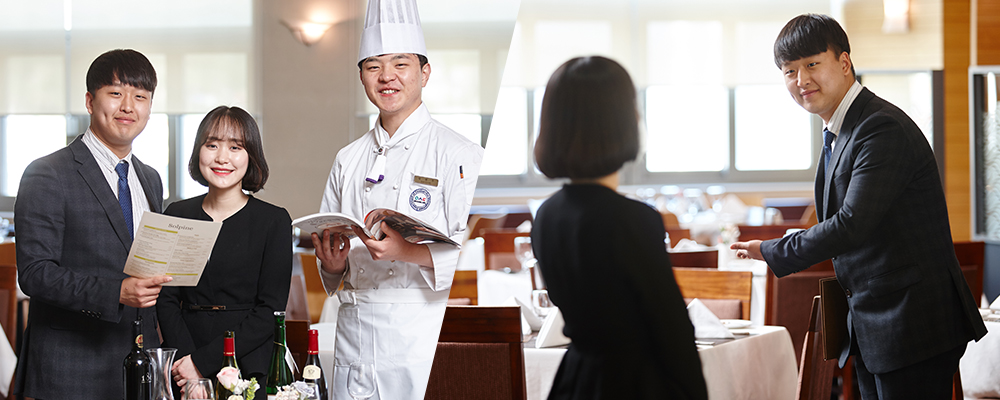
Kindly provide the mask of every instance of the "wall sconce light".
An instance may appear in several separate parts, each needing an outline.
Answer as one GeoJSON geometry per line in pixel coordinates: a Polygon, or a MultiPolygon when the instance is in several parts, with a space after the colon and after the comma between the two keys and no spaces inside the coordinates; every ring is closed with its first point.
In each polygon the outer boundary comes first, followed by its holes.
{"type": "Polygon", "coordinates": [[[320,40],[328,29],[334,24],[330,23],[302,22],[293,22],[281,21],[299,41],[307,46],[314,44],[320,40]]]}
{"type": "Polygon", "coordinates": [[[883,0],[884,16],[882,31],[887,34],[902,33],[907,33],[909,30],[909,0],[883,0]]]}

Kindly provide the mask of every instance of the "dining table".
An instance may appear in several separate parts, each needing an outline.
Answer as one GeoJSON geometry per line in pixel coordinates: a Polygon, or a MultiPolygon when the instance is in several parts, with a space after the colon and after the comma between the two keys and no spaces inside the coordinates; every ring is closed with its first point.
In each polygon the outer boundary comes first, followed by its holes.
{"type": "MultiPolygon", "coordinates": [[[[698,339],[698,351],[710,400],[749,400],[753,399],[794,400],[797,382],[797,364],[790,336],[783,326],[752,326],[748,328],[731,330],[737,338],[720,340],[698,339]]],[[[541,400],[547,398],[560,363],[567,349],[563,348],[535,348],[525,345],[524,354],[527,395],[528,400],[541,400]]]]}
{"type": "Polygon", "coordinates": [[[981,310],[988,332],[985,336],[978,341],[970,341],[963,356],[960,361],[960,373],[964,395],[967,399],[990,398],[1000,398],[1000,346],[1000,311],[985,310],[981,310]]]}

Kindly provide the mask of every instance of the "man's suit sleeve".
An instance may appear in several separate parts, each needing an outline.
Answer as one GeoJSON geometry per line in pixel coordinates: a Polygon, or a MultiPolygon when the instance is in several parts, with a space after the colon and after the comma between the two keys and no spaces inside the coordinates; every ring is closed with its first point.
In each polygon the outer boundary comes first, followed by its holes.
{"type": "MultiPolygon", "coordinates": [[[[30,164],[22,176],[15,205],[15,224],[17,228],[17,252],[19,283],[24,292],[35,300],[73,311],[81,311],[92,317],[111,322],[118,322],[121,317],[120,291],[122,281],[126,276],[122,273],[91,274],[83,271],[98,271],[91,268],[85,269],[72,265],[62,265],[64,247],[68,235],[85,235],[96,231],[85,229],[81,232],[66,232],[67,213],[72,213],[81,196],[90,196],[91,193],[68,193],[69,188],[80,186],[67,184],[66,180],[77,178],[77,171],[59,167],[49,158],[43,158],[30,164]]],[[[96,244],[87,237],[76,237],[73,241],[87,244],[96,244]]]]}
{"type": "Polygon", "coordinates": [[[840,158],[841,162],[853,162],[847,169],[840,165],[835,169],[832,184],[836,187],[847,187],[842,206],[834,215],[809,229],[781,238],[762,242],[761,252],[772,271],[779,277],[805,269],[814,264],[857,248],[864,243],[892,209],[895,200],[904,194],[913,178],[914,171],[925,170],[920,163],[933,161],[912,158],[918,152],[910,147],[915,145],[912,141],[904,139],[905,133],[899,122],[890,115],[883,113],[876,113],[860,122],[853,132],[852,144],[840,158]]]}

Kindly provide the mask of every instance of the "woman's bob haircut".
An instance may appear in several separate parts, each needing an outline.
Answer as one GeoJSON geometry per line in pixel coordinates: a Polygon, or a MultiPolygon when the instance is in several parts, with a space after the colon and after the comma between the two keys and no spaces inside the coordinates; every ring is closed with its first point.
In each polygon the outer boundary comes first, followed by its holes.
{"type": "Polygon", "coordinates": [[[561,65],[553,74],[547,84],[542,103],[538,136],[534,148],[535,161],[540,171],[550,178],[590,179],[603,177],[618,171],[624,163],[635,159],[640,146],[636,90],[629,75],[621,65],[610,59],[598,56],[574,58],[561,65]]]}
{"type": "Polygon", "coordinates": [[[199,125],[188,167],[189,174],[197,182],[208,187],[208,183],[200,171],[200,155],[201,149],[213,134],[218,135],[229,129],[237,133],[237,141],[247,152],[249,162],[241,186],[243,190],[253,193],[260,191],[266,182],[269,174],[269,170],[264,156],[259,128],[252,116],[244,110],[238,107],[219,106],[208,113],[199,125]]]}

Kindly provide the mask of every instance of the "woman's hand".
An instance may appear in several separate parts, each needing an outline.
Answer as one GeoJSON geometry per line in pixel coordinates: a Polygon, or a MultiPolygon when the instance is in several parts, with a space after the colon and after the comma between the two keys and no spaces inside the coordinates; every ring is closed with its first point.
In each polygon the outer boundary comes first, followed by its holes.
{"type": "Polygon", "coordinates": [[[311,236],[317,258],[321,261],[322,268],[327,272],[333,274],[342,274],[346,267],[346,262],[350,247],[350,241],[345,235],[338,233],[331,234],[329,230],[324,230],[321,238],[317,233],[312,233],[311,236]]]}

